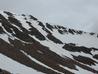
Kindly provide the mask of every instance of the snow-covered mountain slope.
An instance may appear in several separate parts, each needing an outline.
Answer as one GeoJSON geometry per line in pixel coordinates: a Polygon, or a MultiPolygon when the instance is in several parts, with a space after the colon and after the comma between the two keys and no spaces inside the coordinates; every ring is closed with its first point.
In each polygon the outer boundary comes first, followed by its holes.
{"type": "Polygon", "coordinates": [[[72,29],[67,28],[62,26],[56,25],[52,25],[48,23],[43,23],[36,18],[31,15],[27,15],[21,14],[23,15],[18,15],[5,11],[0,11],[0,74],[24,74],[98,74],[98,34],[93,33],[89,33],[72,29]]]}

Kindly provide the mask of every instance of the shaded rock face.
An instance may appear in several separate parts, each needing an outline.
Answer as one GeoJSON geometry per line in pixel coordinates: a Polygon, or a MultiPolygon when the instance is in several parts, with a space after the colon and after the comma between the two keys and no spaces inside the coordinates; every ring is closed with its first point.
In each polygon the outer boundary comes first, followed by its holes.
{"type": "Polygon", "coordinates": [[[93,57],[96,59],[98,59],[98,54],[95,54],[93,57]]]}
{"type": "Polygon", "coordinates": [[[10,72],[0,69],[0,74],[12,74],[10,72]]]}
{"type": "Polygon", "coordinates": [[[53,41],[55,43],[63,44],[63,42],[58,39],[51,34],[49,34],[47,35],[48,39],[49,39],[53,41]]]}
{"type": "Polygon", "coordinates": [[[1,72],[2,72],[1,68],[0,71],[1,72]]]}
{"type": "Polygon", "coordinates": [[[77,45],[70,43],[72,44],[68,43],[70,44],[65,44],[63,47],[64,49],[72,52],[83,52],[89,54],[93,55],[92,54],[91,51],[98,51],[98,49],[94,48],[89,48],[82,46],[75,46],[77,45]]]}
{"type": "MultiPolygon", "coordinates": [[[[31,15],[27,16],[23,14],[20,16],[18,16],[9,12],[3,11],[4,14],[0,13],[0,54],[2,54],[15,61],[18,63],[19,63],[39,72],[49,74],[76,74],[80,72],[81,72],[77,66],[84,70],[93,74],[95,73],[96,74],[98,73],[98,70],[97,69],[92,67],[92,66],[96,66],[97,63],[98,65],[98,54],[94,53],[98,51],[98,48],[95,47],[79,46],[77,44],[73,43],[67,43],[62,40],[61,39],[62,36],[67,37],[65,36],[72,35],[72,36],[77,35],[81,36],[86,33],[85,32],[72,29],[68,29],[62,26],[47,24],[49,23],[43,23],[36,18],[31,15]],[[37,61],[33,60],[36,59],[37,61]],[[80,54],[75,54],[78,53],[80,54]],[[85,54],[86,56],[83,55],[85,54]]],[[[0,67],[0,74],[13,74],[15,73],[10,73],[4,70],[3,71],[1,65],[0,67]]],[[[93,36],[96,34],[91,33],[89,35],[93,36]]],[[[65,38],[64,40],[66,40],[65,38]]],[[[1,59],[0,61],[2,61],[1,59]]],[[[31,74],[33,74],[32,72],[31,74]]]]}

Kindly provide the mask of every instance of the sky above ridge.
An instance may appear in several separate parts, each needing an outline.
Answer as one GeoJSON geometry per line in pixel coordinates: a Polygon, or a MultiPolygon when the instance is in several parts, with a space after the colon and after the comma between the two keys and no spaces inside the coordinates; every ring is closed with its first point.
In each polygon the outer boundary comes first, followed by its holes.
{"type": "Polygon", "coordinates": [[[40,20],[44,22],[48,22],[53,24],[62,25],[66,26],[71,28],[78,29],[90,32],[97,32],[98,34],[98,0],[0,0],[0,10],[8,11],[13,12],[19,14],[23,14],[21,13],[27,14],[31,14],[36,17],[40,20]]]}

